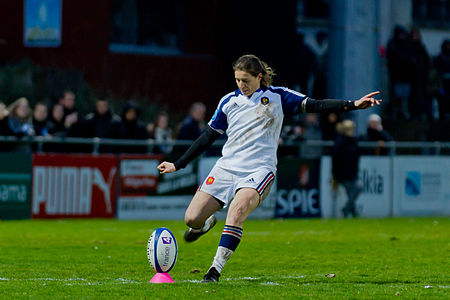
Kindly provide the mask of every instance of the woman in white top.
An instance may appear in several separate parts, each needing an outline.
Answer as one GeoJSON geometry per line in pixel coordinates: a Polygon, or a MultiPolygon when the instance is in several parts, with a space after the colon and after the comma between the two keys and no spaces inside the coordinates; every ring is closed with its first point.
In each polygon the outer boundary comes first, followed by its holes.
{"type": "Polygon", "coordinates": [[[291,115],[306,112],[335,112],[369,108],[375,105],[379,105],[382,101],[372,98],[380,92],[371,93],[356,101],[328,99],[322,100],[315,100],[295,91],[282,87],[271,86],[274,72],[269,66],[254,55],[243,55],[232,65],[238,90],[224,96],[220,101],[215,113],[202,134],[185,153],[175,163],[163,162],[158,167],[161,174],[174,172],[185,166],[204,151],[222,134],[226,131],[228,138],[222,150],[222,155],[194,196],[185,214],[185,222],[189,227],[185,234],[185,240],[189,242],[197,239],[212,228],[215,224],[214,212],[228,205],[231,199],[226,221],[217,252],[211,267],[204,277],[203,282],[217,282],[225,264],[240,242],[244,222],[252,211],[263,201],[268,192],[275,177],[277,159],[276,152],[284,115],[291,115]]]}

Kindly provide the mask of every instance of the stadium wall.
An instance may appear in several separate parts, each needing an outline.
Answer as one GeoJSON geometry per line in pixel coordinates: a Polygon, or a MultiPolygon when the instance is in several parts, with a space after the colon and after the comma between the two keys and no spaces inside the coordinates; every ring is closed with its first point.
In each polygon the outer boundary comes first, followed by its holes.
{"type": "Polygon", "coordinates": [[[193,3],[188,5],[186,21],[186,54],[177,56],[147,55],[128,53],[110,52],[111,0],[66,0],[62,1],[62,34],[61,45],[57,47],[25,47],[23,38],[24,18],[24,1],[1,0],[0,18],[3,24],[0,28],[0,65],[17,62],[27,58],[39,66],[76,70],[80,70],[87,80],[98,92],[111,91],[118,99],[145,98],[153,102],[162,102],[174,112],[185,113],[192,102],[203,101],[212,109],[225,91],[223,77],[225,73],[221,64],[210,55],[214,50],[213,26],[206,26],[195,17],[199,13],[203,14],[203,22],[213,24],[215,16],[210,5],[201,5],[193,3]],[[194,46],[201,39],[202,52],[194,46]]]}

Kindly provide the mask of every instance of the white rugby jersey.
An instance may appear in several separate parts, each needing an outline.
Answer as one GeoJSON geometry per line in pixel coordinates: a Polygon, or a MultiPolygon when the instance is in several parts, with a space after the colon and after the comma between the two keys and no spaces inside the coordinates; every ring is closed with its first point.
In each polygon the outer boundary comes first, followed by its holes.
{"type": "Polygon", "coordinates": [[[275,87],[261,88],[254,92],[250,98],[242,94],[239,89],[224,96],[220,101],[217,109],[208,124],[213,129],[222,134],[226,132],[228,139],[222,149],[222,156],[216,164],[226,169],[244,172],[265,168],[275,172],[277,161],[276,152],[284,115],[293,115],[301,104],[303,109],[307,96],[284,87],[275,87]]]}

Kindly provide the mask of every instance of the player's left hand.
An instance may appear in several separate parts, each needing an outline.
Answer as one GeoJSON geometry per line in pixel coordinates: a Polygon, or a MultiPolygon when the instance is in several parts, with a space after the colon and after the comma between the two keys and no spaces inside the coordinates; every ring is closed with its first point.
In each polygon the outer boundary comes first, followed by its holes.
{"type": "Polygon", "coordinates": [[[382,99],[376,99],[372,97],[381,93],[378,91],[376,91],[368,94],[359,99],[354,102],[355,106],[359,109],[365,109],[371,107],[372,107],[375,105],[380,105],[382,101],[382,99]]]}

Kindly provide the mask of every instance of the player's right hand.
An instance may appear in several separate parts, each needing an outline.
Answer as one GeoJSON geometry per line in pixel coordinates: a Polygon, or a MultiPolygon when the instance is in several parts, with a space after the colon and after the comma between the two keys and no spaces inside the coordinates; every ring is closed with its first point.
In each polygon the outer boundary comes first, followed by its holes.
{"type": "Polygon", "coordinates": [[[160,172],[160,174],[171,173],[176,171],[176,169],[173,163],[168,162],[164,161],[157,167],[160,172]]]}

